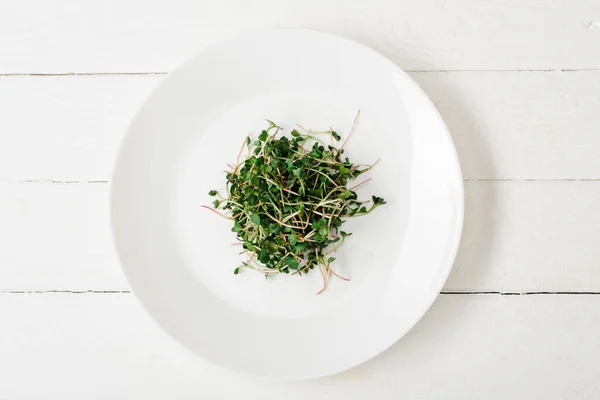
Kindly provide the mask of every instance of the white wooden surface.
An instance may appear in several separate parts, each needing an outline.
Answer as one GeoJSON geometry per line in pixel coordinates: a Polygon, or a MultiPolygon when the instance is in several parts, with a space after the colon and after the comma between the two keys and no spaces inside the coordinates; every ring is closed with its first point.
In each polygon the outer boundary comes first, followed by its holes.
{"type": "Polygon", "coordinates": [[[155,399],[169,398],[252,399],[413,399],[600,398],[600,108],[600,3],[596,0],[405,0],[345,1],[205,0],[143,1],[7,0],[0,3],[0,242],[0,399],[155,399]],[[394,347],[367,364],[337,376],[309,382],[293,383],[257,381],[221,370],[191,355],[154,326],[128,291],[111,246],[106,202],[110,171],[119,140],[139,104],[172,68],[200,47],[238,30],[278,26],[315,28],[337,33],[372,46],[406,69],[433,99],[453,134],[464,171],[467,205],[464,236],[454,269],[438,301],[417,327],[394,347]]]}
{"type": "MultiPolygon", "coordinates": [[[[434,100],[452,133],[460,158],[464,177],[470,179],[600,179],[600,160],[596,148],[590,145],[600,133],[600,63],[599,70],[570,72],[544,71],[411,72],[412,76],[434,100]]],[[[108,180],[119,141],[129,122],[142,101],[165,76],[160,75],[8,76],[0,77],[0,133],[0,180],[46,180],[73,181],[108,180]],[[47,127],[56,127],[50,133],[47,127]]],[[[597,45],[600,49],[600,29],[597,45]]]]}
{"type": "Polygon", "coordinates": [[[598,323],[600,316],[600,296],[556,296],[442,295],[417,327],[384,354],[361,366],[336,376],[312,381],[291,383],[255,380],[234,374],[211,365],[182,350],[179,345],[159,330],[130,294],[81,294],[48,293],[44,294],[1,294],[0,313],[4,328],[0,331],[0,372],[3,399],[258,399],[272,400],[389,399],[593,399],[600,390],[597,357],[600,347],[598,323]]]}

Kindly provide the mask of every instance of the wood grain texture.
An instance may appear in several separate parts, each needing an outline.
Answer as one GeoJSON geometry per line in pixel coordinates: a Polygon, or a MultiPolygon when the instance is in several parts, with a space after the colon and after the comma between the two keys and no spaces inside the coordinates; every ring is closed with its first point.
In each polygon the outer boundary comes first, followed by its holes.
{"type": "Polygon", "coordinates": [[[54,184],[2,183],[0,187],[0,238],[5,244],[0,252],[0,286],[4,289],[14,290],[31,289],[122,289],[127,286],[119,266],[112,243],[108,213],[108,185],[100,183],[92,184],[54,184]]]}
{"type": "Polygon", "coordinates": [[[456,145],[465,179],[600,179],[600,145],[600,117],[600,71],[587,72],[467,72],[411,74],[435,103],[450,131],[456,145]]]}
{"type": "Polygon", "coordinates": [[[541,291],[600,291],[600,234],[600,181],[521,181],[480,181],[465,183],[466,202],[465,222],[461,246],[451,275],[445,286],[445,290],[472,291],[501,291],[518,292],[541,291]]]}
{"type": "Polygon", "coordinates": [[[266,399],[399,399],[539,399],[594,398],[600,390],[598,357],[600,353],[600,296],[441,296],[417,327],[389,350],[364,365],[330,378],[293,383],[254,380],[225,371],[193,356],[169,338],[147,317],[132,295],[56,294],[26,295],[0,294],[0,317],[3,322],[0,341],[0,397],[10,399],[30,398],[91,399],[165,399],[229,399],[241,397],[266,399]]]}
{"type": "Polygon", "coordinates": [[[411,70],[569,69],[600,68],[600,33],[595,24],[600,18],[600,8],[596,0],[567,1],[507,0],[503,1],[455,0],[396,1],[392,0],[358,1],[315,0],[295,1],[258,0],[251,2],[240,0],[179,0],[168,2],[133,0],[112,0],[100,2],[25,0],[3,2],[0,6],[0,52],[3,56],[0,73],[126,72],[169,71],[202,46],[236,32],[251,29],[279,27],[296,27],[323,30],[355,39],[380,51],[402,67],[411,70]]]}
{"type": "Polygon", "coordinates": [[[84,77],[0,77],[0,156],[0,180],[44,179],[49,180],[107,180],[111,174],[113,162],[121,139],[139,107],[163,76],[90,76],[84,77]]]}
{"type": "MultiPolygon", "coordinates": [[[[455,141],[465,179],[600,179],[600,71],[579,72],[435,72],[411,74],[436,104],[447,124],[455,141]]],[[[5,77],[0,78],[0,180],[47,180],[70,181],[108,180],[120,140],[144,99],[165,76],[134,76],[5,77]]]]}
{"type": "MultiPolygon", "coordinates": [[[[600,291],[600,251],[597,245],[600,241],[600,182],[596,181],[472,181],[466,183],[466,212],[463,238],[454,269],[444,289],[448,291],[500,291],[504,292],[567,291],[579,292],[600,291]]],[[[74,184],[30,183],[0,183],[0,238],[5,245],[0,253],[0,290],[19,291],[42,290],[123,290],[127,287],[112,246],[108,215],[108,185],[103,183],[74,184]]]]}

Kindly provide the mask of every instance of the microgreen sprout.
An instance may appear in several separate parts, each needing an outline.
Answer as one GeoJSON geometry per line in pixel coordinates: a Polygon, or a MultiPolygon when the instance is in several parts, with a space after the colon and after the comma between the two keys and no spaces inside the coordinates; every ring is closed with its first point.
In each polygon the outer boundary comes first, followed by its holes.
{"type": "Polygon", "coordinates": [[[323,277],[323,287],[319,293],[326,289],[329,279],[333,276],[347,280],[332,269],[336,251],[351,234],[340,229],[347,218],[367,215],[386,202],[383,198],[374,196],[368,201],[360,201],[356,191],[371,179],[360,180],[347,186],[376,165],[378,161],[370,165],[355,164],[343,156],[345,143],[358,125],[358,113],[351,131],[341,146],[337,147],[326,142],[340,142],[341,136],[334,130],[317,132],[298,126],[289,133],[291,137],[278,135],[282,130],[277,124],[267,119],[268,127],[260,132],[255,140],[249,136],[245,138],[240,151],[237,164],[226,171],[226,196],[221,196],[217,190],[211,190],[207,193],[213,198],[212,207],[202,206],[234,222],[232,229],[243,247],[241,253],[248,258],[233,270],[235,275],[243,269],[251,269],[263,273],[266,277],[277,274],[294,274],[301,275],[317,268],[323,277]],[[247,156],[241,159],[245,149],[247,156]]]}

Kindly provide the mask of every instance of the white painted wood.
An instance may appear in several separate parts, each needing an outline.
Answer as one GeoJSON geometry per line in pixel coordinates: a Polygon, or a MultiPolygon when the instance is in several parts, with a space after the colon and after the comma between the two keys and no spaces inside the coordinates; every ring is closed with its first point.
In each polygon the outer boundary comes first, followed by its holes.
{"type": "MultiPolygon", "coordinates": [[[[465,179],[600,179],[600,71],[573,72],[468,72],[411,74],[433,100],[445,121],[455,141],[465,179]]],[[[600,50],[600,37],[597,44],[600,50]]]]}
{"type": "MultiPolygon", "coordinates": [[[[30,295],[0,294],[0,317],[3,327],[0,332],[0,398],[87,399],[229,399],[241,397],[251,399],[407,399],[539,399],[596,398],[600,390],[600,365],[597,361],[600,354],[600,296],[507,296],[489,295],[467,296],[443,295],[414,330],[389,350],[362,366],[333,377],[296,383],[253,380],[214,367],[190,354],[159,330],[130,294],[48,294],[30,295]]],[[[247,344],[268,346],[267,342],[247,344]]]]}
{"type": "MultiPolygon", "coordinates": [[[[460,158],[465,179],[552,179],[557,178],[600,179],[600,71],[580,72],[455,72],[415,73],[411,74],[436,103],[454,138],[460,158]]],[[[138,108],[149,93],[165,76],[138,76],[5,77],[0,77],[0,180],[108,180],[119,142],[138,108]]]]}
{"type": "Polygon", "coordinates": [[[397,1],[393,0],[354,1],[321,0],[289,1],[258,0],[250,2],[242,0],[180,0],[168,2],[133,0],[114,0],[97,2],[28,0],[22,1],[13,0],[0,3],[0,73],[126,72],[169,71],[200,47],[235,32],[250,29],[274,27],[300,27],[323,30],[347,36],[376,48],[404,68],[409,70],[450,69],[559,69],[600,68],[600,32],[597,28],[600,15],[596,0],[567,1],[509,0],[502,1],[456,0],[397,1]]]}
{"type": "MultiPolygon", "coordinates": [[[[516,292],[555,291],[600,291],[600,274],[598,268],[600,233],[600,181],[471,181],[466,183],[466,213],[463,239],[454,269],[444,290],[451,291],[493,291],[516,292]]],[[[108,217],[108,183],[75,184],[29,183],[0,183],[0,240],[4,244],[0,256],[0,290],[119,290],[127,288],[112,246],[108,217]]]]}
{"type": "Polygon", "coordinates": [[[39,289],[126,289],[125,279],[121,272],[112,244],[108,214],[108,185],[101,183],[79,184],[56,184],[0,183],[0,241],[4,243],[0,252],[0,289],[6,290],[39,289]]]}
{"type": "Polygon", "coordinates": [[[600,181],[480,181],[465,183],[466,207],[464,231],[461,245],[454,268],[446,285],[445,290],[472,291],[510,291],[517,292],[540,291],[600,291],[600,273],[599,269],[600,247],[600,181]]]}
{"type": "Polygon", "coordinates": [[[163,76],[85,76],[81,77],[0,77],[0,180],[48,179],[53,180],[107,180],[111,174],[113,161],[121,139],[139,107],[163,76]]]}

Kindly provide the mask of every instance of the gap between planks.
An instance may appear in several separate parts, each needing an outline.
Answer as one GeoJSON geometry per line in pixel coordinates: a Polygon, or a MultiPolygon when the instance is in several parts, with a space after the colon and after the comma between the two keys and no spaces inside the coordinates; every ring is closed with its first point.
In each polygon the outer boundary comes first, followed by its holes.
{"type": "MultiPolygon", "coordinates": [[[[145,72],[76,72],[54,73],[0,73],[0,77],[61,77],[84,76],[125,76],[148,75],[168,75],[169,71],[147,71],[145,72]]],[[[600,71],[600,68],[580,68],[576,69],[432,69],[424,70],[406,69],[405,72],[410,73],[461,73],[492,72],[502,73],[503,72],[556,72],[575,72],[600,71]]]]}
{"type": "MultiPolygon", "coordinates": [[[[439,295],[470,295],[503,296],[526,296],[549,295],[600,295],[600,292],[588,291],[533,291],[521,292],[499,291],[442,291],[439,295]]],[[[5,294],[53,294],[57,293],[64,294],[131,294],[131,291],[126,289],[114,290],[72,290],[60,289],[58,290],[4,290],[0,291],[0,295],[5,294]]]]}

